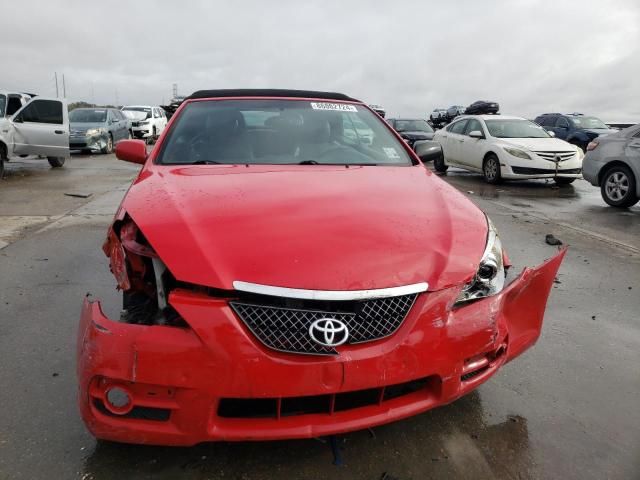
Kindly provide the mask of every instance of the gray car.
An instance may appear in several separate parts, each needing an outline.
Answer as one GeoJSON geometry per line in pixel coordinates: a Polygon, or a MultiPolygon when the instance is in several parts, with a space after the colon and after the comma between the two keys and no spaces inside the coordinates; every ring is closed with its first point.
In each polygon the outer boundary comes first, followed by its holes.
{"type": "Polygon", "coordinates": [[[605,202],[611,206],[624,208],[632,206],[640,200],[640,123],[615,133],[598,137],[588,144],[586,156],[583,161],[583,177],[593,185],[601,187],[601,193],[605,202]]]}
{"type": "Polygon", "coordinates": [[[70,130],[69,144],[71,150],[80,150],[84,152],[94,152],[111,153],[116,142],[130,137],[129,122],[122,112],[116,109],[108,108],[78,108],[69,112],[70,130]]]}

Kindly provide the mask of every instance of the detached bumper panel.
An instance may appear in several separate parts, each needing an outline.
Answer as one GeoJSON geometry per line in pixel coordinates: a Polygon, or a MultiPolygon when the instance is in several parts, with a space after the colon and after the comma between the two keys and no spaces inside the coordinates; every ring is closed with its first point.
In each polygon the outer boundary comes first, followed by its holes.
{"type": "Polygon", "coordinates": [[[80,410],[85,424],[96,437],[120,442],[169,445],[193,445],[201,442],[305,438],[347,432],[392,422],[453,401],[484,383],[505,363],[517,357],[534,344],[540,334],[546,301],[565,250],[537,268],[525,270],[498,295],[453,309],[461,286],[419,294],[402,324],[391,336],[371,342],[336,347],[337,355],[304,355],[275,351],[264,345],[230,307],[229,300],[183,290],[170,292],[169,301],[190,326],[186,328],[126,324],[109,320],[102,312],[99,303],[86,299],[82,308],[77,347],[80,410]]]}

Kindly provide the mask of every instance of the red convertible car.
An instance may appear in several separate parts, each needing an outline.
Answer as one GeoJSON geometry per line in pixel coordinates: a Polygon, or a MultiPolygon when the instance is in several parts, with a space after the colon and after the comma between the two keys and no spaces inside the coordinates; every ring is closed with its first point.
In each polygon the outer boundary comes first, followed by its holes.
{"type": "Polygon", "coordinates": [[[456,400],[489,379],[500,367],[532,346],[539,337],[547,298],[564,252],[506,283],[508,261],[495,227],[479,208],[424,167],[405,142],[364,103],[341,94],[310,91],[272,90],[212,90],[195,92],[180,107],[150,154],[138,140],[124,140],[115,147],[118,158],[144,165],[116,213],[103,247],[124,300],[121,319],[106,318],[98,302],[87,298],[82,309],[77,345],[80,412],[89,430],[100,439],[133,443],[187,445],[216,440],[260,440],[324,436],[388,423],[456,400]]]}

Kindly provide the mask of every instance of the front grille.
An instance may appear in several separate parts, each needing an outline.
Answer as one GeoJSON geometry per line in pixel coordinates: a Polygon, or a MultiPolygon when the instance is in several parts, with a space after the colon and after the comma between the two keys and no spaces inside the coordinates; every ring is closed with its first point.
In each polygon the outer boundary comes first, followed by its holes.
{"type": "Polygon", "coordinates": [[[547,169],[537,168],[521,167],[511,166],[512,170],[514,174],[530,175],[545,174],[581,174],[581,168],[569,169],[558,169],[557,171],[554,169],[547,169]]]}
{"type": "Polygon", "coordinates": [[[285,417],[315,414],[323,414],[330,415],[336,412],[351,410],[373,405],[381,405],[388,401],[419,392],[426,394],[437,394],[440,383],[439,377],[429,377],[398,384],[376,388],[331,394],[296,397],[270,398],[222,398],[219,403],[217,412],[219,417],[228,418],[268,418],[279,419],[285,417]]]}
{"type": "Polygon", "coordinates": [[[336,349],[319,344],[311,338],[309,330],[312,322],[326,317],[338,320],[346,325],[348,332],[347,344],[355,344],[377,340],[393,334],[400,326],[415,301],[417,294],[358,301],[333,302],[324,309],[321,301],[314,304],[321,308],[292,308],[288,306],[275,306],[265,299],[254,303],[235,301],[230,302],[231,307],[254,335],[266,346],[278,351],[308,354],[331,355],[337,354],[336,349]]]}
{"type": "Polygon", "coordinates": [[[534,151],[535,154],[544,159],[549,161],[560,162],[568,160],[572,158],[576,155],[576,152],[570,151],[534,151]]]}

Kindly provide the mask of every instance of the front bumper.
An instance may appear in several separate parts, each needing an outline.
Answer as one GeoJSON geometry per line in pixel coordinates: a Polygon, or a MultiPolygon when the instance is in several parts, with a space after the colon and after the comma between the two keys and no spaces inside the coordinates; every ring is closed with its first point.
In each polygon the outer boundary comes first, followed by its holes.
{"type": "Polygon", "coordinates": [[[339,347],[340,355],[318,357],[274,352],[261,345],[234,314],[226,300],[177,289],[170,294],[169,301],[191,328],[132,325],[109,320],[102,312],[99,302],[84,300],[77,343],[80,412],[87,427],[97,438],[130,443],[185,445],[217,440],[264,440],[314,437],[357,430],[401,419],[451,402],[481,385],[503,365],[533,345],[540,334],[546,301],[565,250],[538,267],[526,270],[498,295],[453,309],[460,286],[421,294],[395,335],[375,342],[339,347]],[[114,413],[105,407],[106,391],[116,385],[132,397],[132,410],[114,413]],[[254,405],[253,415],[224,414],[222,404],[254,405]],[[369,402],[346,401],[366,394],[369,402]],[[326,407],[319,408],[315,398],[326,399],[326,407]],[[260,411],[265,404],[273,404],[273,412],[260,411]],[[305,403],[314,407],[305,409],[299,406],[305,403]],[[410,383],[418,388],[404,388],[410,383]],[[289,403],[298,406],[287,410],[289,403]]]}
{"type": "Polygon", "coordinates": [[[99,151],[107,147],[107,135],[94,135],[92,136],[69,136],[69,144],[70,150],[84,150],[99,151]]]}
{"type": "Polygon", "coordinates": [[[571,178],[581,178],[582,174],[582,159],[574,158],[559,162],[550,161],[536,157],[530,160],[525,160],[509,155],[506,163],[501,159],[502,172],[502,177],[506,179],[527,178],[531,179],[542,178],[554,178],[558,177],[571,178]]]}
{"type": "Polygon", "coordinates": [[[152,136],[152,127],[150,126],[139,126],[137,127],[132,127],[132,133],[134,137],[139,138],[146,138],[152,136]]]}

